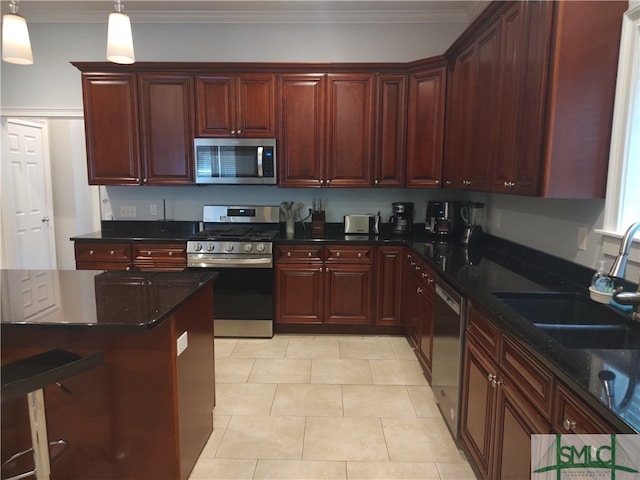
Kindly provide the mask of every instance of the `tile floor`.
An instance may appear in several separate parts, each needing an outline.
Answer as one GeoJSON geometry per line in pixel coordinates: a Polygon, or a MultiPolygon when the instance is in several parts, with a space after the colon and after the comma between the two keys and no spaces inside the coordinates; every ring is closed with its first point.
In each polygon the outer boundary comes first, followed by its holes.
{"type": "Polygon", "coordinates": [[[457,449],[437,408],[434,399],[414,354],[405,338],[389,336],[276,335],[273,339],[215,339],[217,405],[214,411],[214,431],[191,475],[190,480],[230,479],[313,480],[327,479],[360,480],[380,479],[467,480],[476,479],[462,452],[457,449]]]}

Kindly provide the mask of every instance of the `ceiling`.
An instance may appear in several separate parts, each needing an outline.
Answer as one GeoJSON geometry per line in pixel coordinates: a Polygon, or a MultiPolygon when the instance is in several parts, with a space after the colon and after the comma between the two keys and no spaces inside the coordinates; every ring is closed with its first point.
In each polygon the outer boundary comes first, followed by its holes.
{"type": "MultiPolygon", "coordinates": [[[[130,16],[132,23],[329,23],[469,23],[486,6],[487,0],[447,0],[435,1],[411,0],[201,0],[123,0],[124,12],[130,16]]],[[[19,0],[19,13],[26,18],[28,23],[102,23],[113,9],[113,2],[109,0],[19,0]]],[[[8,2],[2,0],[2,13],[8,12],[8,2]]]]}

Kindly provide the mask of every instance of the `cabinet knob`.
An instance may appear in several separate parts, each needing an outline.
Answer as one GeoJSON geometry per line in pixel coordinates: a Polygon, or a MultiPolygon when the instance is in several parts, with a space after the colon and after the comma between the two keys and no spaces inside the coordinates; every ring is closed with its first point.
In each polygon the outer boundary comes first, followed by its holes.
{"type": "Polygon", "coordinates": [[[450,185],[453,183],[449,180],[446,180],[445,183],[448,187],[450,185]]]}
{"type": "Polygon", "coordinates": [[[89,253],[89,255],[94,255],[94,250],[90,250],[89,253]]]}
{"type": "Polygon", "coordinates": [[[487,376],[487,380],[490,382],[493,382],[497,377],[497,375],[489,373],[487,376]]]}
{"type": "Polygon", "coordinates": [[[233,129],[230,133],[232,134],[230,135],[235,135],[236,133],[235,129],[234,131],[233,129]]]}
{"type": "Polygon", "coordinates": [[[577,425],[576,422],[572,421],[568,418],[565,418],[563,421],[563,427],[566,429],[564,430],[573,431],[577,425]]]}
{"type": "Polygon", "coordinates": [[[340,257],[341,255],[341,253],[340,252],[336,252],[336,257],[340,257]]]}
{"type": "Polygon", "coordinates": [[[174,255],[173,254],[173,252],[171,251],[167,254],[170,256],[174,255]]]}
{"type": "Polygon", "coordinates": [[[326,186],[329,186],[331,180],[329,179],[327,179],[326,182],[326,186]]]}
{"type": "Polygon", "coordinates": [[[319,182],[321,186],[324,185],[324,180],[322,179],[320,179],[319,182]]]}
{"type": "Polygon", "coordinates": [[[151,256],[151,251],[148,251],[147,254],[149,256],[151,256]]]}
{"type": "Polygon", "coordinates": [[[416,293],[419,294],[423,293],[423,291],[422,287],[418,287],[416,290],[416,293]]]}
{"type": "Polygon", "coordinates": [[[125,269],[125,271],[130,271],[131,269],[130,265],[129,267],[128,265],[125,269]]]}
{"type": "Polygon", "coordinates": [[[375,185],[378,185],[379,184],[379,180],[376,179],[374,182],[375,185]]]}
{"type": "Polygon", "coordinates": [[[312,252],[308,252],[307,256],[308,254],[308,257],[312,257],[312,252]]]}
{"type": "Polygon", "coordinates": [[[114,255],[115,253],[114,249],[113,251],[112,249],[110,252],[110,255],[114,255]]]}
{"type": "Polygon", "coordinates": [[[435,182],[436,185],[439,185],[440,184],[440,180],[436,179],[435,182]]]}
{"type": "Polygon", "coordinates": [[[291,251],[288,251],[287,253],[287,257],[291,257],[292,254],[291,251]]]}
{"type": "Polygon", "coordinates": [[[239,135],[243,132],[241,130],[237,130],[236,134],[239,135]]]}
{"type": "Polygon", "coordinates": [[[357,256],[359,257],[357,258],[362,258],[362,252],[358,252],[357,256]]]}

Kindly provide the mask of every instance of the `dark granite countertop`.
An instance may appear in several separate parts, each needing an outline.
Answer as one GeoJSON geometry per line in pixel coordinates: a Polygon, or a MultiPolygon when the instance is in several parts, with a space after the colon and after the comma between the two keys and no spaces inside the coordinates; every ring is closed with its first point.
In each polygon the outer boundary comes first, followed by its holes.
{"type": "Polygon", "coordinates": [[[31,327],[70,328],[139,329],[150,329],[159,325],[195,292],[209,284],[219,275],[213,271],[159,272],[134,272],[78,270],[56,270],[40,271],[18,270],[0,270],[0,277],[2,288],[2,311],[1,328],[12,327],[26,328],[31,327]],[[25,304],[23,293],[24,286],[46,289],[48,301],[43,305],[25,304]]]}
{"type": "MultiPolygon", "coordinates": [[[[484,242],[469,248],[454,242],[440,243],[424,233],[424,225],[414,225],[413,236],[393,236],[385,224],[380,235],[345,235],[340,224],[326,224],[324,235],[312,235],[310,223],[303,228],[298,222],[295,234],[289,236],[281,228],[281,237],[275,241],[282,244],[309,243],[345,243],[381,245],[406,245],[437,270],[439,276],[469,300],[490,314],[503,329],[521,342],[524,347],[588,403],[623,432],[640,432],[640,387],[636,388],[628,407],[622,411],[607,408],[602,385],[597,375],[600,370],[609,369],[616,373],[616,398],[618,402],[624,397],[628,386],[640,381],[640,345],[621,350],[609,349],[577,349],[565,347],[541,331],[494,296],[494,292],[516,292],[527,291],[576,293],[587,296],[593,270],[547,254],[488,235],[483,236],[484,242]]],[[[167,240],[148,228],[151,222],[134,222],[141,224],[138,236],[128,236],[121,226],[133,226],[133,222],[103,222],[111,225],[108,231],[74,237],[78,239],[111,240],[116,238],[124,240],[167,240]]],[[[632,289],[636,287],[627,282],[626,289],[632,289]]],[[[630,322],[630,315],[620,313],[630,322]]],[[[182,241],[191,236],[185,232],[182,241]]]]}

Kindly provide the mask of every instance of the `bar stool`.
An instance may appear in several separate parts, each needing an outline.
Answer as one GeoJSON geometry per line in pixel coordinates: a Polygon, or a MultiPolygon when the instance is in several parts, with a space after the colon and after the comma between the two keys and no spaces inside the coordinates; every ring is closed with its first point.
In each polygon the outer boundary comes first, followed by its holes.
{"type": "Polygon", "coordinates": [[[32,448],[14,455],[7,463],[17,460],[22,455],[33,451],[34,463],[34,470],[11,477],[5,480],[16,480],[33,475],[39,480],[48,480],[50,476],[50,463],[44,400],[44,387],[51,384],[56,383],[63,388],[59,383],[62,380],[96,367],[101,363],[104,357],[103,353],[97,353],[89,356],[83,357],[64,350],[55,349],[0,366],[1,390],[0,394],[2,403],[25,395],[27,396],[32,442],[32,448]]]}

